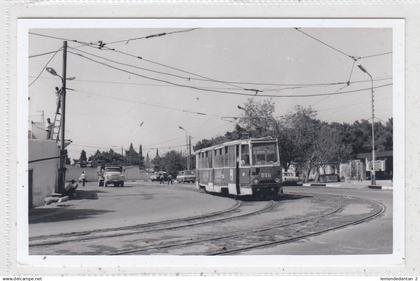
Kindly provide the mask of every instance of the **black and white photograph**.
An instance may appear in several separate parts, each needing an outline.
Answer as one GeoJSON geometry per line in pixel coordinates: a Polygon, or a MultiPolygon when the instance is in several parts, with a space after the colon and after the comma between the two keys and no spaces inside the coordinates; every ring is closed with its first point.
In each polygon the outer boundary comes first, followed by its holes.
{"type": "Polygon", "coordinates": [[[402,131],[397,104],[402,97],[395,69],[400,46],[391,19],[384,24],[350,20],[342,22],[315,21],[313,25],[303,20],[266,22],[247,20],[242,23],[208,24],[209,20],[171,23],[157,20],[129,27],[57,24],[52,19],[49,24],[30,26],[25,34],[26,64],[22,86],[27,92],[24,122],[27,150],[25,202],[27,227],[25,234],[29,256],[282,256],[326,256],[333,257],[376,255],[386,257],[403,251],[396,226],[404,223],[403,216],[395,216],[403,210],[401,178],[403,173],[397,133],[402,131]]]}

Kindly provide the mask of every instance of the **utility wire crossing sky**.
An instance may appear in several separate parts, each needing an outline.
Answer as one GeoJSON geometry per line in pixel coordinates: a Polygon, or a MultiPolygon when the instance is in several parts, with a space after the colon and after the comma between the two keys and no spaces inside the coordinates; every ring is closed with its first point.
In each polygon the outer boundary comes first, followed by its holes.
{"type": "Polygon", "coordinates": [[[39,121],[39,111],[43,110],[46,116],[53,117],[56,102],[54,88],[60,85],[60,81],[45,71],[48,66],[61,73],[62,41],[69,41],[67,77],[75,76],[74,80],[67,82],[68,90],[66,136],[74,142],[69,147],[70,156],[78,158],[81,148],[92,154],[96,149],[105,150],[120,147],[128,148],[131,141],[135,147],[143,143],[146,152],[154,150],[185,149],[185,132],[177,128],[182,125],[196,142],[203,138],[211,138],[233,129],[238,119],[244,113],[236,107],[250,98],[261,100],[271,98],[276,106],[276,117],[291,112],[296,105],[311,106],[318,111],[318,117],[325,121],[346,122],[370,118],[370,78],[356,66],[361,65],[372,74],[376,99],[375,108],[379,120],[386,120],[392,116],[392,33],[390,29],[313,28],[309,29],[297,28],[190,28],[181,30],[145,29],[40,29],[30,31],[29,70],[30,120],[39,121]],[[169,139],[169,144],[161,143],[169,139]]]}

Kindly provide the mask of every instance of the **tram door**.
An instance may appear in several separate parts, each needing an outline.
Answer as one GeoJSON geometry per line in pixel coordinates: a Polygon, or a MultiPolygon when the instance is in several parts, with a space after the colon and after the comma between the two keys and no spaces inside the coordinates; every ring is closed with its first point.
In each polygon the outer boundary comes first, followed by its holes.
{"type": "Polygon", "coordinates": [[[239,180],[240,184],[245,185],[249,185],[250,183],[250,159],[249,144],[243,144],[241,145],[240,154],[240,173],[239,180]]]}
{"type": "Polygon", "coordinates": [[[235,175],[236,187],[236,191],[239,196],[240,193],[240,172],[239,163],[240,159],[239,154],[239,145],[236,145],[236,161],[235,170],[236,174],[235,175]]]}

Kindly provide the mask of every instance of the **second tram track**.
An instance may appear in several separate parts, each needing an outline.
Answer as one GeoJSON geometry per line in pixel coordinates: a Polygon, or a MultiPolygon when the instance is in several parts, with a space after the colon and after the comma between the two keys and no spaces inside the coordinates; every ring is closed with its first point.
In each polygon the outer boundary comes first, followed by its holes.
{"type": "Polygon", "coordinates": [[[267,212],[271,210],[278,205],[278,201],[272,201],[263,208],[255,211],[227,217],[217,218],[219,216],[223,216],[235,212],[243,205],[243,201],[236,201],[236,204],[232,207],[226,210],[211,213],[199,216],[195,216],[179,219],[169,220],[136,225],[116,228],[99,229],[91,231],[72,233],[59,234],[54,236],[40,236],[32,238],[32,240],[41,240],[41,242],[30,243],[29,247],[36,247],[53,245],[90,240],[116,237],[140,234],[150,232],[176,229],[190,227],[198,225],[213,223],[256,215],[260,213],[267,212]],[[103,233],[98,235],[88,236],[93,233],[103,233]],[[116,232],[118,233],[106,234],[102,234],[105,232],[116,232]],[[60,239],[51,241],[51,237],[60,239]],[[69,239],[63,240],[63,237],[70,237],[69,239]],[[187,223],[185,222],[197,221],[192,223],[187,223]],[[125,232],[118,232],[120,231],[127,231],[125,232]],[[43,242],[42,239],[46,239],[43,242]],[[75,235],[78,237],[73,237],[75,235]]]}
{"type": "MultiPolygon", "coordinates": [[[[134,249],[121,250],[110,254],[111,255],[119,255],[139,253],[156,250],[180,247],[202,243],[211,242],[227,239],[242,237],[250,234],[269,231],[274,229],[283,228],[295,225],[303,224],[311,221],[315,221],[319,219],[333,215],[343,210],[344,206],[343,201],[345,199],[341,199],[340,204],[333,209],[317,216],[313,216],[293,222],[283,223],[285,222],[269,226],[262,227],[248,231],[239,231],[232,233],[204,239],[193,240],[189,239],[179,240],[175,242],[153,246],[147,246],[134,249]]],[[[221,255],[243,251],[258,248],[266,247],[271,245],[282,244],[325,233],[333,230],[342,228],[369,220],[380,215],[385,211],[385,207],[383,204],[373,200],[362,199],[354,196],[345,196],[342,198],[349,199],[349,198],[372,202],[380,206],[380,209],[372,214],[357,220],[349,222],[333,227],[307,234],[280,240],[251,245],[234,249],[217,251],[206,254],[204,255],[221,255]]],[[[335,194],[324,194],[326,195],[339,196],[335,194]]]]}

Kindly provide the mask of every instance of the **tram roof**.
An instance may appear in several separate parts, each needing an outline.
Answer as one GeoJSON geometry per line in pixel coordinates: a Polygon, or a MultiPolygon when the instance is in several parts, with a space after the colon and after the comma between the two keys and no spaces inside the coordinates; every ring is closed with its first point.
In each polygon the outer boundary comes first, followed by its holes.
{"type": "Polygon", "coordinates": [[[194,151],[194,153],[197,153],[212,150],[221,148],[227,146],[241,144],[245,144],[263,142],[269,142],[276,141],[276,138],[268,137],[264,137],[262,138],[258,138],[240,139],[231,141],[220,144],[219,144],[204,148],[194,151]]]}

